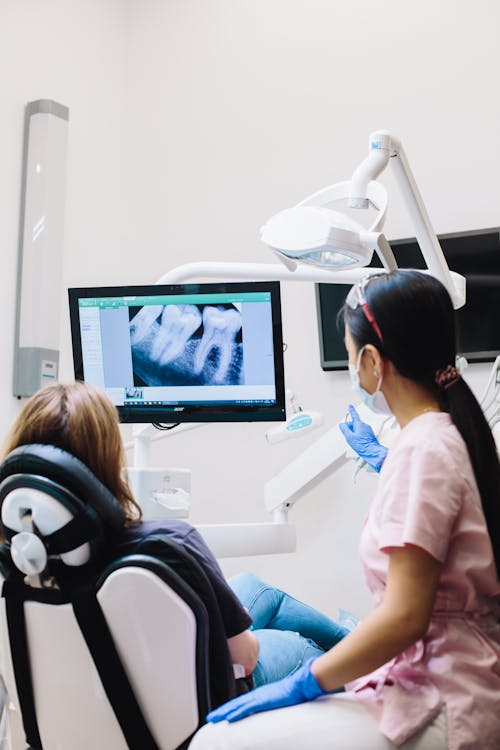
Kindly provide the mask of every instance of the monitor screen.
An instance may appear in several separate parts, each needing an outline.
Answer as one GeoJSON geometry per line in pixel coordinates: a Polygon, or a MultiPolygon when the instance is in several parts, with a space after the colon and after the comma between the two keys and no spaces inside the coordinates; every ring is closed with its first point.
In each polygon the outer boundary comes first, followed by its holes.
{"type": "Polygon", "coordinates": [[[276,421],[285,419],[285,406],[280,291],[279,282],[257,282],[76,288],[69,289],[69,298],[75,377],[104,390],[117,407],[121,421],[163,423],[221,421],[276,421]]]}
{"type": "MultiPolygon", "coordinates": [[[[456,311],[458,334],[458,352],[470,361],[493,361],[500,352],[500,228],[441,235],[437,236],[450,269],[463,275],[466,279],[466,305],[456,311]]],[[[316,293],[321,365],[324,370],[337,370],[347,368],[347,353],[344,346],[343,333],[337,326],[337,314],[344,303],[350,285],[316,284],[316,293]]],[[[399,268],[427,268],[415,238],[390,241],[399,268]]],[[[382,265],[375,255],[371,266],[378,267],[382,265]]]]}

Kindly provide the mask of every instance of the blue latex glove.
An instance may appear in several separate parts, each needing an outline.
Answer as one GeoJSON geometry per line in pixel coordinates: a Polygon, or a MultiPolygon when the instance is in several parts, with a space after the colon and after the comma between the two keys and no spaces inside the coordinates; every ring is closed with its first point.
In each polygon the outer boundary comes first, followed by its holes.
{"type": "Polygon", "coordinates": [[[314,660],[314,656],[306,662],[301,668],[292,674],[282,679],[257,688],[224,704],[207,715],[206,720],[213,723],[225,720],[232,722],[239,720],[247,716],[260,712],[293,705],[312,700],[329,692],[322,689],[311,671],[311,665],[314,660]]]}
{"type": "Polygon", "coordinates": [[[353,405],[349,405],[349,413],[352,421],[339,424],[339,428],[350,446],[363,460],[377,472],[379,472],[389,450],[378,441],[370,425],[362,421],[353,405]]]}

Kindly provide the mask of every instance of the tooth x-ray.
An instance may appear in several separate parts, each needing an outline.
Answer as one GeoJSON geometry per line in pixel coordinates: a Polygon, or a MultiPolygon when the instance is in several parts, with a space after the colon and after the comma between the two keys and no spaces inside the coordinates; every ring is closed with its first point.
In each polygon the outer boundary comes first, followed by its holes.
{"type": "Polygon", "coordinates": [[[204,385],[243,385],[243,353],[241,312],[232,304],[205,305],[201,304],[168,304],[129,308],[130,326],[130,336],[134,382],[135,386],[204,385]]]}
{"type": "Polygon", "coordinates": [[[70,311],[75,377],[104,390],[117,408],[121,421],[134,423],[227,422],[275,421],[285,419],[283,357],[279,281],[225,282],[208,283],[74,288],[69,290],[70,311]]]}

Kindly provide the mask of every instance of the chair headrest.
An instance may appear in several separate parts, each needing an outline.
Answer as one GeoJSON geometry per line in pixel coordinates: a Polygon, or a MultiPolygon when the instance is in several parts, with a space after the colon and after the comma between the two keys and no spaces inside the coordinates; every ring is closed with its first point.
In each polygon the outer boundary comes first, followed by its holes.
{"type": "Polygon", "coordinates": [[[8,455],[0,467],[0,515],[3,532],[11,544],[11,554],[15,564],[26,574],[33,575],[45,571],[49,555],[56,555],[65,565],[80,566],[89,561],[106,537],[121,530],[125,523],[125,513],[117,500],[82,461],[56,446],[37,444],[19,446],[8,455]]]}

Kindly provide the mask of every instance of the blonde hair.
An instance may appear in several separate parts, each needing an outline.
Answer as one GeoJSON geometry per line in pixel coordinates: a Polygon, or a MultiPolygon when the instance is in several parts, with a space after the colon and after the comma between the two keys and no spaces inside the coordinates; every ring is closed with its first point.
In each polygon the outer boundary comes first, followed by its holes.
{"type": "Polygon", "coordinates": [[[110,491],[118,500],[124,511],[128,522],[141,520],[142,510],[133,497],[125,472],[126,463],[124,447],[119,428],[119,421],[116,409],[104,392],[80,382],[69,384],[52,384],[36,392],[24,405],[10,431],[4,445],[3,458],[18,446],[36,443],[54,445],[66,451],[81,460],[110,491]]]}

